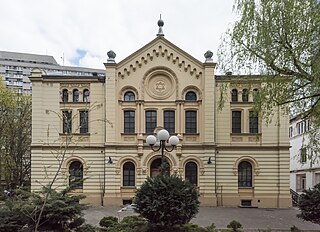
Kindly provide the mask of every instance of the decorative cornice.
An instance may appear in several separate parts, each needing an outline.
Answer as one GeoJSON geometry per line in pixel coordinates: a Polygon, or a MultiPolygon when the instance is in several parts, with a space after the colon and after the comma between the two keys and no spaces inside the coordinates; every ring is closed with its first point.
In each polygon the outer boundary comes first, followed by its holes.
{"type": "Polygon", "coordinates": [[[170,61],[174,64],[179,68],[186,72],[189,72],[191,76],[195,76],[198,80],[202,75],[202,71],[193,64],[185,59],[178,55],[176,55],[172,52],[170,52],[167,48],[163,48],[163,47],[164,46],[160,45],[156,48],[158,49],[153,49],[152,52],[147,53],[147,55],[138,57],[130,64],[126,65],[126,67],[121,70],[118,71],[118,77],[125,78],[126,76],[130,76],[131,73],[136,71],[137,68],[141,68],[143,65],[148,63],[149,62],[153,61],[154,58],[158,57],[162,57],[166,58],[170,63],[170,61]]]}

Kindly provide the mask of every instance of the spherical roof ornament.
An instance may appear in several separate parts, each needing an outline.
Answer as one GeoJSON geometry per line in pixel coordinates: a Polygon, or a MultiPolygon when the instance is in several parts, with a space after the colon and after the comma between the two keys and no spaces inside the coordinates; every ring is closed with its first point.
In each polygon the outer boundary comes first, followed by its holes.
{"type": "Polygon", "coordinates": [[[107,60],[108,63],[115,63],[115,61],[116,53],[113,51],[111,50],[107,52],[108,59],[107,60]]]}
{"type": "Polygon", "coordinates": [[[161,13],[160,15],[160,20],[159,18],[157,25],[158,23],[159,28],[157,36],[164,36],[164,34],[162,28],[164,26],[164,22],[161,18],[161,13]]]}
{"type": "Polygon", "coordinates": [[[212,63],[213,62],[212,55],[213,57],[213,52],[209,50],[204,54],[205,59],[206,58],[205,62],[208,63],[212,63]]]}

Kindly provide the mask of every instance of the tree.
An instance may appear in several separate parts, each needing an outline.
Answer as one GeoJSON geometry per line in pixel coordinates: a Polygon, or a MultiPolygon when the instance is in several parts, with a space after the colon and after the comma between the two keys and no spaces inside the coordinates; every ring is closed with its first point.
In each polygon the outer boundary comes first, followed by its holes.
{"type": "Polygon", "coordinates": [[[224,36],[218,52],[218,58],[220,67],[224,72],[231,71],[238,74],[245,72],[247,74],[258,74],[263,76],[263,84],[259,93],[259,100],[256,105],[256,110],[262,112],[264,117],[268,118],[272,113],[275,106],[289,106],[292,113],[297,114],[302,113],[304,117],[311,117],[317,132],[320,125],[320,20],[320,6],[318,0],[306,0],[302,1],[290,0],[235,0],[234,9],[239,16],[239,20],[234,23],[233,27],[228,30],[224,36]]]}
{"type": "Polygon", "coordinates": [[[182,225],[188,223],[198,212],[199,207],[198,192],[195,186],[187,181],[183,181],[179,176],[171,176],[165,173],[159,175],[154,178],[148,178],[137,192],[134,201],[136,205],[135,211],[148,220],[153,225],[163,229],[169,230],[175,225],[182,225]]]}
{"type": "Polygon", "coordinates": [[[299,199],[298,206],[301,212],[298,215],[298,217],[303,219],[304,220],[312,222],[320,225],[320,184],[318,184],[312,189],[304,190],[302,195],[300,195],[299,199]]]}
{"type": "Polygon", "coordinates": [[[24,94],[18,94],[7,88],[0,82],[0,179],[6,181],[6,188],[14,189],[18,186],[30,184],[30,155],[31,133],[31,97],[24,94]]]}
{"type": "Polygon", "coordinates": [[[68,229],[78,228],[86,221],[82,218],[84,209],[86,209],[86,206],[79,203],[80,198],[81,199],[85,197],[81,195],[74,195],[68,194],[71,188],[67,188],[60,192],[44,187],[40,194],[32,193],[18,189],[16,190],[16,194],[13,198],[8,198],[5,203],[0,209],[0,231],[21,231],[22,227],[28,229],[27,231],[39,231],[37,229],[48,231],[64,231],[68,229]],[[36,227],[36,220],[42,209],[43,204],[46,199],[46,202],[40,221],[38,229],[36,227]],[[49,196],[45,199],[46,192],[50,192],[49,196]]]}

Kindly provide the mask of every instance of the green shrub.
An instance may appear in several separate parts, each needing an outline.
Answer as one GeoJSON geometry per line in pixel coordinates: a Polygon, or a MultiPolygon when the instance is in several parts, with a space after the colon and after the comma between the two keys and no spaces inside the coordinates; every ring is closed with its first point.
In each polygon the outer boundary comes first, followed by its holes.
{"type": "Polygon", "coordinates": [[[237,221],[234,220],[230,222],[227,226],[227,228],[232,229],[233,232],[236,232],[241,231],[242,227],[241,223],[237,221]]]}
{"type": "Polygon", "coordinates": [[[171,176],[167,174],[162,174],[152,178],[148,178],[146,181],[137,192],[134,201],[136,205],[135,211],[145,218],[154,226],[165,229],[166,228],[171,228],[175,225],[182,225],[187,223],[198,213],[199,207],[198,192],[196,187],[187,181],[183,181],[179,176],[171,176]]]}
{"type": "Polygon", "coordinates": [[[103,227],[107,228],[111,227],[114,227],[118,225],[118,218],[117,218],[113,216],[109,216],[102,218],[99,223],[100,226],[103,227]]]}
{"type": "Polygon", "coordinates": [[[85,224],[85,219],[81,217],[77,217],[79,218],[75,218],[69,225],[69,228],[72,229],[80,227],[84,222],[85,224]]]}
{"type": "Polygon", "coordinates": [[[44,188],[42,192],[38,194],[20,190],[18,190],[14,199],[7,199],[6,204],[0,207],[0,231],[18,231],[25,226],[32,230],[34,229],[36,220],[43,205],[44,205],[42,216],[40,220],[40,226],[39,230],[62,230],[66,228],[77,228],[85,221],[79,218],[83,215],[82,211],[87,208],[86,206],[79,204],[79,200],[83,198],[83,196],[78,196],[68,195],[66,191],[58,192],[44,188]],[[48,196],[45,205],[44,202],[44,197],[48,192],[48,196]]]}
{"type": "Polygon", "coordinates": [[[298,206],[300,210],[300,214],[296,215],[300,218],[301,218],[306,221],[310,221],[317,224],[320,224],[320,183],[316,185],[315,185],[313,189],[304,190],[302,195],[300,195],[298,203],[298,206]]]}
{"type": "Polygon", "coordinates": [[[89,224],[85,224],[80,227],[76,229],[76,232],[94,232],[96,231],[96,227],[93,226],[89,224]]]}
{"type": "Polygon", "coordinates": [[[136,229],[144,227],[148,224],[147,220],[140,216],[132,215],[134,216],[128,216],[123,218],[120,224],[122,228],[129,228],[136,229]]]}
{"type": "Polygon", "coordinates": [[[293,225],[290,229],[291,232],[301,232],[301,230],[295,226],[293,225]]]}
{"type": "Polygon", "coordinates": [[[216,227],[214,223],[213,223],[209,226],[205,227],[206,231],[209,232],[216,232],[216,227]]]}

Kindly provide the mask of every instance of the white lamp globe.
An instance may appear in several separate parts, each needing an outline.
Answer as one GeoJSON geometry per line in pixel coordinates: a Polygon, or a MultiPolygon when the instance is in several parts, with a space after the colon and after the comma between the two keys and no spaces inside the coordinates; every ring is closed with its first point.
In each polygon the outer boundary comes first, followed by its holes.
{"type": "Polygon", "coordinates": [[[157,140],[155,136],[154,135],[151,135],[147,136],[146,140],[147,144],[152,145],[154,145],[155,144],[157,140]]]}
{"type": "Polygon", "coordinates": [[[164,129],[163,129],[159,131],[158,131],[157,135],[159,140],[168,140],[170,135],[168,131],[164,129]]]}
{"type": "Polygon", "coordinates": [[[169,144],[173,145],[171,146],[176,146],[179,142],[179,138],[176,136],[171,136],[169,139],[169,144]]]}

